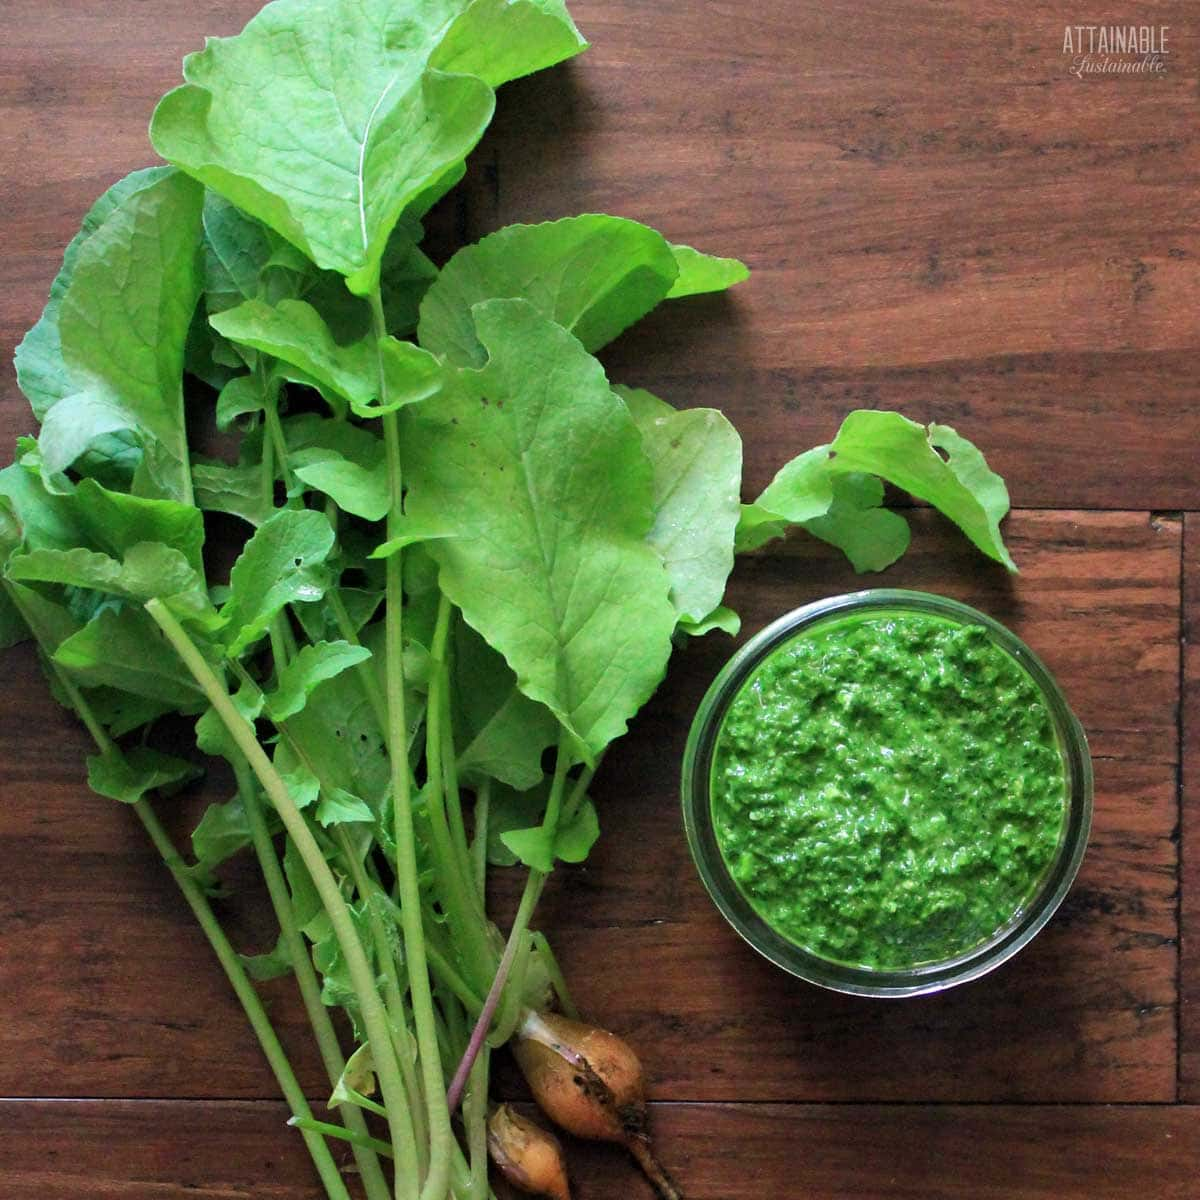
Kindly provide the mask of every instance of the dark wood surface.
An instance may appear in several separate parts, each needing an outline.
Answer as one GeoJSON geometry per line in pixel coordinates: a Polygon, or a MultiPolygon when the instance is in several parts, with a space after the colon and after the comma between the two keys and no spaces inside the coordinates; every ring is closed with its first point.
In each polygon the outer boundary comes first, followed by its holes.
{"type": "MultiPolygon", "coordinates": [[[[686,650],[597,783],[605,834],[588,866],[556,875],[542,913],[584,1009],[634,1040],[651,1074],[662,1153],[693,1198],[1194,1198],[1199,1174],[1200,1063],[1200,660],[1191,640],[1200,624],[1200,397],[1197,388],[1200,216],[1196,9],[1188,3],[1132,0],[1121,20],[1170,25],[1173,56],[1162,78],[1074,80],[1061,53],[1062,24],[1099,18],[1049,2],[861,0],[727,2],[580,0],[572,8],[595,48],[571,66],[510,86],[462,190],[441,219],[476,236],[500,224],[600,209],[652,222],[677,240],[744,257],[756,272],[734,295],[664,308],[605,354],[613,379],[651,386],[676,403],[723,406],[745,437],[748,491],[761,486],[785,457],[828,436],[851,407],[892,407],[957,425],[1007,477],[1017,509],[1005,530],[1023,572],[1016,580],[982,562],[938,516],[916,512],[912,551],[885,582],[954,594],[1008,622],[1054,669],[1085,726],[1096,758],[1096,818],[1088,859],[1060,915],[1024,953],[992,976],[939,998],[891,1004],[843,999],[790,981],[747,950],[705,900],[682,841],[675,776],[690,713],[732,646],[719,635],[686,650]]],[[[319,1192],[245,1024],[191,918],[126,810],[90,795],[82,779],[86,738],[51,701],[27,649],[0,660],[0,1097],[0,1199],[314,1198],[319,1192]]],[[[92,198],[114,178],[151,158],[144,131],[152,105],[205,34],[234,33],[257,6],[253,0],[7,0],[0,44],[0,444],[32,427],[6,360],[38,313],[62,250],[92,198]]],[[[739,564],[732,594],[750,632],[801,601],[864,584],[824,548],[798,540],[739,564]]],[[[573,1149],[582,1197],[644,1193],[618,1152],[573,1149]]],[[[282,981],[268,986],[273,1012],[312,1096],[323,1092],[300,1008],[282,981]]],[[[223,909],[241,946],[264,948],[269,925],[248,877],[223,909]]],[[[163,814],[182,832],[192,811],[187,800],[163,814]]]]}

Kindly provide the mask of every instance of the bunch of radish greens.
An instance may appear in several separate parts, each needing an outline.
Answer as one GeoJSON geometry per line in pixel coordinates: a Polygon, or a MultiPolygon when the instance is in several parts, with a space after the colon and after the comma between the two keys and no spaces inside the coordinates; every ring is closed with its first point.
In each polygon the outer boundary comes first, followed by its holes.
{"type": "Polygon", "coordinates": [[[844,550],[858,569],[881,569],[906,549],[908,524],[881,504],[885,479],[939,507],[987,554],[1012,566],[998,531],[1008,496],[977,450],[951,430],[882,412],[851,413],[832,443],[796,457],[753,504],[740,503],[741,441],[724,416],[612,385],[594,352],[660,303],[741,282],[745,267],[671,242],[637,222],[594,214],[498,231],[437,267],[420,249],[422,215],[455,184],[490,118],[498,85],[571,56],[586,46],[559,0],[277,0],[235,37],[210,41],[154,113],[150,140],[167,164],[132,173],[98,199],[67,251],[44,312],[17,352],[18,379],[41,426],[0,474],[0,640],[36,639],[54,694],[80,716],[96,742],[87,777],[95,792],[129,804],[160,851],[243,1004],[331,1198],[349,1196],[339,1161],[349,1152],[368,1200],[489,1196],[488,1153],[517,1184],[556,1197],[567,1190],[554,1138],[516,1113],[488,1108],[489,1053],[511,1039],[545,1110],[569,1130],[629,1144],[668,1196],[673,1187],[645,1152],[641,1073],[621,1040],[578,1022],[547,941],[530,926],[541,888],[556,863],[584,860],[599,831],[588,787],[603,755],[662,679],[674,644],[738,620],[721,602],[734,557],[798,525],[844,550]],[[280,931],[271,953],[243,958],[231,946],[213,910],[219,864],[241,852],[256,855],[280,931]],[[313,1117],[253,984],[290,972],[303,999],[330,1082],[329,1112],[313,1117]],[[167,837],[149,802],[190,782],[205,754],[229,761],[237,793],[203,813],[185,859],[167,837]],[[504,935],[487,916],[487,870],[517,864],[529,872],[516,917],[504,935]],[[241,530],[231,571],[206,572],[206,527],[241,530]],[[165,752],[154,727],[168,713],[187,717],[198,753],[165,752]],[[236,454],[207,458],[188,438],[206,420],[236,435],[236,454]],[[349,1017],[339,1039],[331,1009],[349,1017]]]}

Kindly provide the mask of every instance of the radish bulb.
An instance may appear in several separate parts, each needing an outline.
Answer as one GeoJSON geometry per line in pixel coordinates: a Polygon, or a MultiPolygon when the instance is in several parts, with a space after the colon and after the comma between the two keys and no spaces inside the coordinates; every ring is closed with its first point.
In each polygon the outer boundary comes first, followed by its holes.
{"type": "Polygon", "coordinates": [[[663,1200],[681,1200],[678,1190],[653,1155],[646,1129],[647,1119],[643,1070],[635,1053],[625,1041],[610,1032],[548,1012],[529,1014],[519,1030],[513,1053],[540,1107],[558,1126],[582,1138],[615,1142],[627,1147],[663,1200]]]}
{"type": "Polygon", "coordinates": [[[554,1135],[534,1122],[514,1111],[506,1104],[500,1104],[489,1116],[487,1126],[487,1140],[489,1155],[506,1180],[521,1191],[553,1200],[571,1200],[561,1144],[554,1135]]]}

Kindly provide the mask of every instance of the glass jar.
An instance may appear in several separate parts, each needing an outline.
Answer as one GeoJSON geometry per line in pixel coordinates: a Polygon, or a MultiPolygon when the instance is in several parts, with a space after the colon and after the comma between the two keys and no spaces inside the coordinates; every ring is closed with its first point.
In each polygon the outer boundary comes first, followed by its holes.
{"type": "Polygon", "coordinates": [[[1014,955],[1042,929],[1067,894],[1080,866],[1090,832],[1093,798],[1092,767],[1084,732],[1049,671],[1024,643],[1002,625],[974,608],[934,594],[894,589],[873,589],[818,601],[788,613],[761,631],[735,654],[713,682],[700,705],[690,731],[682,767],[683,816],[690,849],[706,889],[725,918],[748,943],[777,966],[805,980],[836,991],[865,996],[904,997],[932,993],[980,977],[1014,955]],[[776,649],[819,624],[858,615],[885,615],[891,612],[912,612],[985,629],[995,645],[1013,657],[1040,692],[1050,715],[1062,760],[1065,782],[1065,818],[1055,853],[1032,894],[990,938],[955,957],[901,969],[845,965],[814,953],[779,933],[756,912],[728,872],[714,829],[710,793],[713,759],[720,731],[731,702],[753,671],[776,649]]]}

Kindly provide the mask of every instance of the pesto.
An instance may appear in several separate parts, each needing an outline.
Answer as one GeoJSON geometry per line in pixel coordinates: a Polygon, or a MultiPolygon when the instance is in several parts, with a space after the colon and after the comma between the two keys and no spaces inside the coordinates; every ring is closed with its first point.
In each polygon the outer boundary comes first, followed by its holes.
{"type": "Polygon", "coordinates": [[[754,910],[781,935],[820,957],[850,965],[893,971],[957,957],[992,937],[1031,899],[1056,852],[1067,812],[1066,774],[1049,707],[1031,676],[981,627],[907,610],[823,620],[777,648],[750,674],[727,707],[717,738],[711,778],[712,819],[720,851],[734,881],[754,910]]]}

